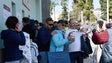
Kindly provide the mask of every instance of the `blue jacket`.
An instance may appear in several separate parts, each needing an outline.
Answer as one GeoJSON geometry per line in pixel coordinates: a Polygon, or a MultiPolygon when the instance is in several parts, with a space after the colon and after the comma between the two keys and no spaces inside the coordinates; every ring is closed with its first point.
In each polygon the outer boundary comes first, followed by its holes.
{"type": "Polygon", "coordinates": [[[22,32],[18,32],[13,30],[7,29],[9,30],[3,30],[1,33],[1,39],[3,39],[5,48],[4,49],[4,54],[5,56],[4,57],[5,61],[13,61],[21,59],[23,57],[22,53],[23,52],[19,50],[19,45],[25,45],[25,38],[22,32]]]}
{"type": "Polygon", "coordinates": [[[50,52],[63,51],[64,49],[64,44],[69,43],[68,39],[66,39],[64,38],[61,30],[56,30],[56,34],[52,36],[50,44],[50,52]]]}

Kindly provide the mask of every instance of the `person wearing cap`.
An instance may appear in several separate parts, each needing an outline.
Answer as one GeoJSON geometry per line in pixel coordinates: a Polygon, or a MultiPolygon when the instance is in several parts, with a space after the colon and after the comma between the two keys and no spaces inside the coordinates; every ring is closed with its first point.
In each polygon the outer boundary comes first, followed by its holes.
{"type": "Polygon", "coordinates": [[[59,20],[58,23],[57,28],[59,29],[54,31],[57,32],[52,36],[50,44],[50,52],[55,52],[64,51],[64,45],[68,43],[69,45],[70,41],[73,42],[74,40],[72,37],[68,36],[68,39],[64,37],[63,30],[64,32],[65,25],[65,21],[63,20],[59,20]]]}

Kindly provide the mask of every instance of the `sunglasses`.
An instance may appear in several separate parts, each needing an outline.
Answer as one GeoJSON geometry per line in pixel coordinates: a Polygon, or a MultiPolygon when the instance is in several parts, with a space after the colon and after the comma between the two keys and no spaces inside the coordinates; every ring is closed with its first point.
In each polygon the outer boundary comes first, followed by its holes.
{"type": "Polygon", "coordinates": [[[49,26],[53,26],[53,24],[49,24],[49,26]]]}

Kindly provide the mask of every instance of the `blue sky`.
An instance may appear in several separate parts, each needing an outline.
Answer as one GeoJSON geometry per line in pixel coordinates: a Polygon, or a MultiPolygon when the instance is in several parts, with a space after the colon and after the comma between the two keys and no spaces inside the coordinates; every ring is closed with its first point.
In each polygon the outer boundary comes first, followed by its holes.
{"type": "MultiPolygon", "coordinates": [[[[100,8],[100,5],[99,0],[93,0],[94,9],[99,8],[100,8]]],[[[72,10],[72,4],[73,0],[68,0],[68,9],[69,11],[72,10]]],[[[62,9],[61,5],[57,5],[55,8],[55,11],[61,12],[62,10],[62,9]]],[[[60,1],[61,0],[59,0],[59,1],[60,1]]]]}
{"type": "Polygon", "coordinates": [[[94,9],[99,8],[100,8],[100,5],[99,0],[93,0],[94,8],[94,9]]]}

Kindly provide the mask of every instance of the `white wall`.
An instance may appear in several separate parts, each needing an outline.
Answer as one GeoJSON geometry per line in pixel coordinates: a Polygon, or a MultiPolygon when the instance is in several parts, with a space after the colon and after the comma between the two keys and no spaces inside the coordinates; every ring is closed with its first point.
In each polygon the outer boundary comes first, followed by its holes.
{"type": "MultiPolygon", "coordinates": [[[[6,29],[5,23],[6,19],[5,17],[4,19],[4,15],[5,13],[3,13],[3,8],[4,10],[3,6],[4,4],[9,7],[11,11],[10,12],[12,16],[12,2],[16,4],[15,5],[16,12],[15,12],[17,17],[18,17],[21,24],[22,26],[22,10],[24,10],[24,17],[26,17],[30,16],[30,19],[39,20],[37,21],[42,21],[42,17],[41,13],[42,15],[41,8],[41,0],[29,0],[30,2],[30,10],[27,9],[23,4],[22,0],[0,0],[0,33],[1,31],[1,30],[6,29]]],[[[0,48],[2,48],[2,46],[1,42],[2,42],[0,38],[0,48]]],[[[6,13],[6,14],[7,14],[8,13],[6,13]]]]}

